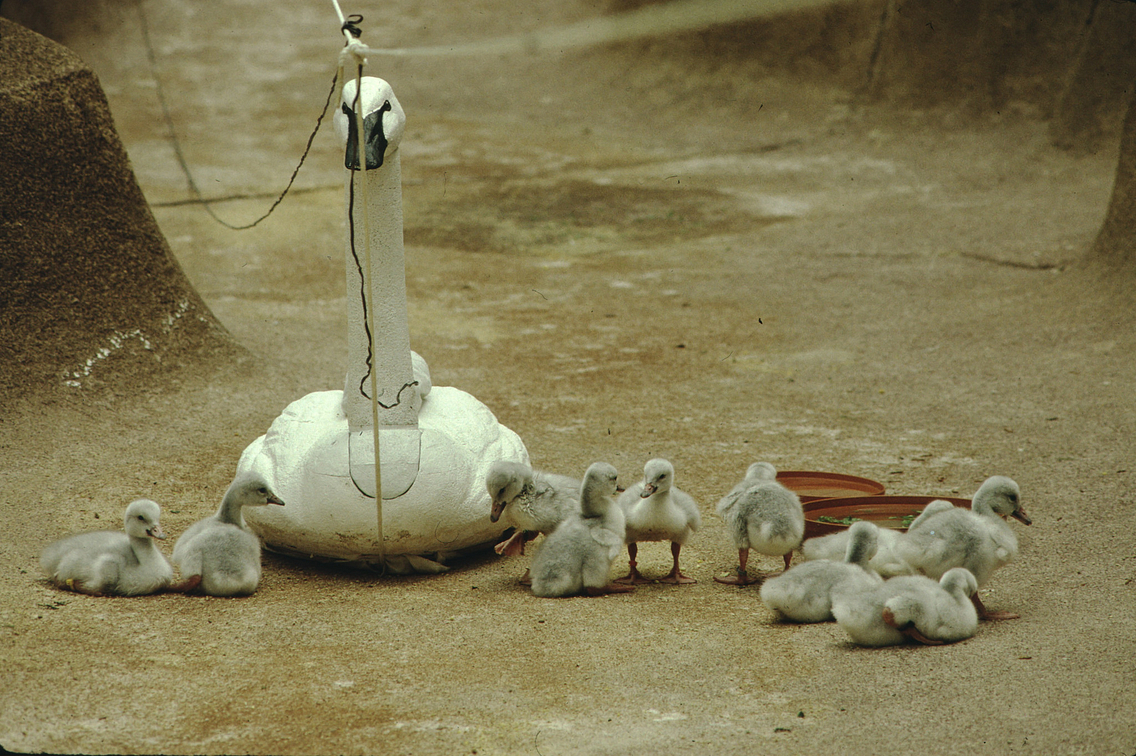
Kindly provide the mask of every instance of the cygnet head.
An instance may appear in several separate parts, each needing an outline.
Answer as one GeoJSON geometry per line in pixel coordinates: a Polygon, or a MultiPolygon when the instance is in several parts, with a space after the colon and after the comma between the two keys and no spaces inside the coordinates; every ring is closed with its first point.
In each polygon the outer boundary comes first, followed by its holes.
{"type": "Polygon", "coordinates": [[[148,538],[166,539],[159,523],[160,507],[156,502],[146,499],[138,499],[127,506],[124,517],[124,528],[129,537],[142,538],[148,538]]]}
{"type": "Polygon", "coordinates": [[[745,476],[746,480],[759,481],[775,481],[777,474],[775,466],[767,462],[758,462],[750,465],[745,476]]]}
{"type": "Polygon", "coordinates": [[[283,501],[274,494],[266,482],[259,474],[250,472],[235,479],[230,486],[225,495],[225,501],[240,507],[249,506],[263,506],[269,504],[284,505],[283,501]]]}
{"type": "Polygon", "coordinates": [[[942,588],[950,593],[960,592],[964,597],[969,597],[975,594],[978,589],[977,581],[975,577],[968,569],[961,567],[957,567],[949,570],[941,577],[939,583],[942,588]]]}
{"type": "Polygon", "coordinates": [[[617,470],[611,464],[598,462],[591,465],[587,470],[581,487],[581,512],[584,517],[595,517],[604,515],[607,508],[601,504],[605,501],[611,502],[617,488],[617,470]]]}
{"type": "Polygon", "coordinates": [[[671,488],[674,476],[674,467],[668,460],[657,458],[647,462],[644,469],[644,486],[640,494],[641,498],[647,498],[659,491],[666,492],[671,488]]]}
{"type": "Polygon", "coordinates": [[[852,523],[849,529],[849,539],[845,554],[845,561],[851,564],[858,564],[867,569],[869,561],[877,554],[878,546],[879,528],[873,522],[863,520],[852,523]]]}
{"type": "Polygon", "coordinates": [[[1001,517],[1011,516],[1027,525],[1031,524],[1031,520],[1021,506],[1020,497],[1020,489],[1017,483],[1010,478],[1003,476],[992,476],[983,483],[973,497],[972,509],[981,509],[985,506],[1001,517]]]}
{"type": "Polygon", "coordinates": [[[497,461],[491,466],[486,479],[486,488],[492,499],[492,504],[490,516],[491,522],[497,522],[508,504],[523,492],[525,488],[533,485],[532,473],[530,468],[522,464],[508,461],[497,461]]]}

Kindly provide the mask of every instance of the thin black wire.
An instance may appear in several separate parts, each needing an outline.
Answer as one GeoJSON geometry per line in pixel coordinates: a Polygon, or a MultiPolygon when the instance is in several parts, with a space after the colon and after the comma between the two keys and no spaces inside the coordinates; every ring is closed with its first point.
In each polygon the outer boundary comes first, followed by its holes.
{"type": "Polygon", "coordinates": [[[186,178],[189,189],[195,199],[216,222],[232,230],[246,230],[254,227],[271,215],[289,192],[308,155],[326,114],[338,81],[338,69],[333,79],[325,103],[298,163],[284,189],[264,214],[251,223],[243,225],[234,225],[219,217],[211,207],[211,203],[219,200],[206,200],[198,187],[182,151],[173,123],[172,117],[157,70],[157,60],[150,36],[148,22],[143,6],[143,0],[138,0],[136,4],[145,48],[163,117],[177,161],[186,178]]]}

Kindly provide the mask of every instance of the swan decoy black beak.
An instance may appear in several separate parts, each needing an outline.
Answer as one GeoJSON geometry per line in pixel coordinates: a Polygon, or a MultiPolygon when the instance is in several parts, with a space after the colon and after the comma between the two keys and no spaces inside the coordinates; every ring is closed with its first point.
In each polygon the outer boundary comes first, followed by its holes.
{"type": "MultiPolygon", "coordinates": [[[[383,129],[383,114],[393,109],[389,99],[378,109],[366,115],[363,122],[363,138],[366,166],[367,170],[377,169],[383,165],[384,156],[389,144],[383,129]]],[[[347,103],[342,103],[341,108],[347,119],[347,137],[345,155],[345,167],[350,170],[359,170],[358,149],[358,133],[356,116],[347,103]]]]}

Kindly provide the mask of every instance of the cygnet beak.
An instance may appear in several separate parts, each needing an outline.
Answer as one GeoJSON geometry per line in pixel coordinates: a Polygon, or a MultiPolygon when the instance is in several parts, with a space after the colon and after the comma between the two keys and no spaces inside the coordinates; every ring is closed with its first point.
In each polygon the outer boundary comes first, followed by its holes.
{"type": "Polygon", "coordinates": [[[159,524],[155,524],[152,528],[150,528],[146,531],[149,536],[153,538],[164,540],[166,537],[159,524]]]}
{"type": "Polygon", "coordinates": [[[654,484],[650,483],[645,483],[644,487],[641,492],[640,495],[641,498],[648,498],[654,494],[657,490],[657,488],[654,484]]]}
{"type": "Polygon", "coordinates": [[[272,493],[267,494],[267,504],[273,504],[283,506],[285,505],[284,501],[283,501],[272,493]]]}
{"type": "Polygon", "coordinates": [[[1011,512],[1011,516],[1020,521],[1026,525],[1031,525],[1032,521],[1031,520],[1023,509],[1020,508],[1012,513],[1011,512]]]}
{"type": "Polygon", "coordinates": [[[492,506],[490,517],[491,522],[497,522],[502,514],[505,507],[505,503],[494,500],[492,506]]]}

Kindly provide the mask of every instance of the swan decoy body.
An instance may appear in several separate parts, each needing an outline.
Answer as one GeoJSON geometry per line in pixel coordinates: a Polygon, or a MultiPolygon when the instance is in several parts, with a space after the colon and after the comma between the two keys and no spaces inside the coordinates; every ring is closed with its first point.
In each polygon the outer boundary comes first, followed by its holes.
{"type": "Polygon", "coordinates": [[[878,535],[882,531],[873,523],[862,521],[852,524],[843,561],[819,560],[804,562],[764,582],[760,590],[760,597],[767,607],[796,622],[820,622],[832,620],[832,597],[835,592],[870,590],[884,581],[868,564],[876,552],[878,535]]]}
{"type": "Polygon", "coordinates": [[[101,531],[77,534],[53,542],[43,550],[40,560],[42,568],[54,584],[78,592],[96,595],[143,595],[157,592],[169,586],[173,576],[173,569],[153,540],[166,538],[159,524],[160,506],[151,500],[140,499],[128,504],[124,516],[124,531],[101,531]]]}
{"type": "Polygon", "coordinates": [[[245,506],[283,505],[260,476],[253,474],[245,474],[237,477],[228,488],[216,513],[193,524],[179,537],[173,552],[173,559],[178,566],[184,580],[176,589],[188,592],[199,587],[205,594],[217,596],[249,595],[257,590],[261,574],[261,546],[259,538],[245,526],[242,510],[245,506]]]}
{"type": "Polygon", "coordinates": [[[744,585],[754,582],[747,574],[748,555],[751,549],[770,556],[783,556],[786,571],[789,567],[793,550],[802,544],[805,524],[804,513],[798,496],[776,481],[776,468],[769,463],[759,462],[750,466],[743,481],[733,488],[717,505],[717,512],[725,521],[729,532],[738,550],[739,564],[735,576],[715,577],[715,581],[728,584],[744,585]]]}
{"type": "Polygon", "coordinates": [[[524,543],[533,539],[539,533],[547,535],[571,513],[578,512],[581,481],[567,476],[538,471],[521,462],[502,460],[491,465],[486,477],[486,487],[491,498],[490,521],[496,522],[503,517],[516,530],[512,536],[495,547],[497,554],[509,555],[524,554],[524,543]]]}
{"type": "Polygon", "coordinates": [[[673,563],[671,572],[658,582],[677,584],[694,584],[696,580],[682,573],[679,566],[679,555],[682,547],[693,533],[701,527],[701,517],[697,505],[691,496],[674,486],[674,466],[666,459],[652,459],[644,466],[644,479],[622,493],[618,501],[626,521],[626,540],[630,566],[629,574],[616,581],[622,583],[655,582],[642,576],[637,569],[637,543],[645,541],[670,541],[673,563]]]}
{"type": "MultiPolygon", "coordinates": [[[[965,567],[973,574],[979,587],[983,587],[995,571],[1015,558],[1018,551],[1017,537],[1003,517],[1011,516],[1028,525],[1031,521],[1021,506],[1019,485],[1008,477],[994,476],[987,479],[974,495],[970,510],[960,507],[941,507],[936,511],[923,513],[912,524],[897,546],[897,554],[915,570],[936,580],[953,567],[965,567]]],[[[980,617],[984,619],[1009,619],[1019,617],[1016,613],[987,611],[975,591],[973,600],[980,617]]]]}
{"type": "Polygon", "coordinates": [[[956,642],[973,636],[977,629],[978,615],[970,597],[977,591],[977,580],[966,568],[952,568],[937,581],[923,575],[901,576],[889,579],[876,588],[868,590],[838,592],[833,602],[833,613],[838,624],[846,631],[853,642],[865,646],[895,645],[910,639],[934,645],[956,642]]]}
{"type": "Polygon", "coordinates": [[[586,472],[581,489],[580,511],[571,513],[542,543],[533,560],[532,569],[532,592],[539,597],[561,597],[579,594],[600,595],[611,592],[626,592],[632,590],[631,586],[613,585],[608,582],[611,565],[622,549],[625,535],[625,523],[622,511],[615,500],[617,473],[614,467],[605,463],[594,463],[586,472]]]}

